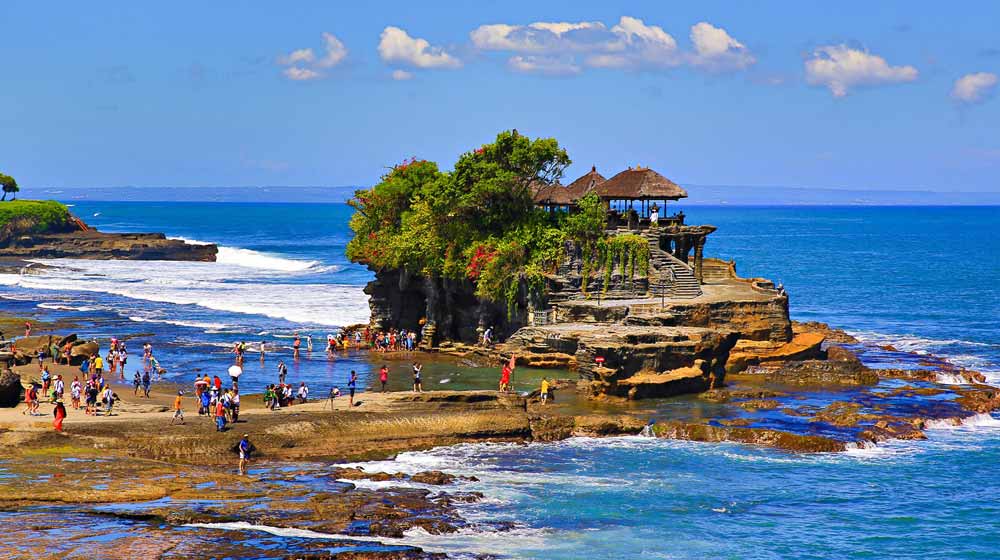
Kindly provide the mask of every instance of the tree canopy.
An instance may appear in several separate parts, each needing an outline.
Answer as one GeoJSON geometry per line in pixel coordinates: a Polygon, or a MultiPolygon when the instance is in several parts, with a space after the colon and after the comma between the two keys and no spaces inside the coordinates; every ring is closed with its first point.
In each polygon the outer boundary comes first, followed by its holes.
{"type": "Polygon", "coordinates": [[[558,182],[571,160],[554,138],[530,139],[514,130],[499,133],[494,142],[461,154],[452,171],[441,171],[433,161],[410,159],[395,166],[371,189],[357,191],[350,203],[356,210],[349,224],[355,235],[346,248],[349,259],[375,269],[400,268],[425,275],[473,281],[478,296],[512,306],[522,281],[539,290],[545,273],[554,270],[563,256],[563,242],[568,239],[591,240],[603,234],[604,212],[594,197],[578,216],[553,215],[535,207],[532,197],[534,188],[558,182]]]}
{"type": "Polygon", "coordinates": [[[8,193],[16,196],[16,193],[20,190],[15,179],[11,176],[0,173],[0,186],[2,186],[3,195],[0,201],[5,201],[8,193]]]}

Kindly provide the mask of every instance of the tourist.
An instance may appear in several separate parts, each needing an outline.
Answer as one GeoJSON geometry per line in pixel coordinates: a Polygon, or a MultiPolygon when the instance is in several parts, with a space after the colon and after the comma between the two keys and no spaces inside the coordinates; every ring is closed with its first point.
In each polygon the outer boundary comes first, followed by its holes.
{"type": "Polygon", "coordinates": [[[308,398],[309,390],[305,383],[306,382],[301,382],[300,386],[297,392],[297,396],[299,401],[299,404],[303,404],[307,402],[308,398]]]}
{"type": "Polygon", "coordinates": [[[71,393],[72,405],[75,410],[78,410],[80,407],[80,403],[82,391],[82,385],[79,380],[78,376],[74,376],[74,379],[71,385],[71,393]]]}
{"type": "Polygon", "coordinates": [[[208,415],[210,410],[210,400],[209,391],[206,390],[201,392],[199,400],[199,416],[208,415]]]}
{"type": "Polygon", "coordinates": [[[260,357],[260,361],[263,363],[265,360],[265,341],[261,340],[259,345],[260,357]]]}
{"type": "Polygon", "coordinates": [[[150,359],[150,368],[156,375],[157,382],[161,379],[162,372],[164,374],[164,369],[160,367],[160,365],[158,361],[155,357],[151,356],[150,359]]]}
{"type": "Polygon", "coordinates": [[[301,340],[298,333],[295,333],[293,343],[293,357],[298,360],[300,353],[301,340]]]}
{"type": "Polygon", "coordinates": [[[383,364],[379,372],[379,378],[381,385],[382,392],[385,393],[386,391],[386,386],[388,378],[388,370],[387,365],[383,364]]]}
{"type": "Polygon", "coordinates": [[[47,395],[49,388],[51,384],[51,376],[48,367],[44,367],[41,374],[42,386],[42,395],[47,395]]]}
{"type": "MultiPolygon", "coordinates": [[[[141,373],[137,370],[134,375],[133,381],[134,387],[134,396],[137,396],[142,380],[141,373]]],[[[147,374],[148,376],[148,369],[147,374]]]]}
{"type": "Polygon", "coordinates": [[[56,431],[62,432],[63,421],[68,415],[62,400],[60,399],[56,401],[53,411],[54,420],[53,421],[53,425],[56,431]]]}
{"type": "Polygon", "coordinates": [[[278,375],[278,383],[283,384],[287,376],[288,369],[283,360],[279,360],[277,367],[278,375]]]}
{"type": "Polygon", "coordinates": [[[152,356],[152,347],[150,343],[146,342],[143,346],[143,362],[147,364],[152,356]]]}
{"type": "Polygon", "coordinates": [[[31,416],[35,416],[35,402],[37,398],[37,391],[34,383],[30,383],[25,392],[25,400],[26,408],[22,411],[22,415],[26,414],[31,416]]]}
{"type": "Polygon", "coordinates": [[[422,366],[419,362],[415,362],[412,364],[413,380],[413,391],[422,393],[422,381],[421,376],[422,370],[422,366]]]}
{"type": "Polygon", "coordinates": [[[144,372],[142,378],[142,384],[145,398],[150,398],[150,390],[151,380],[149,372],[144,372]]]}
{"type": "Polygon", "coordinates": [[[53,400],[62,400],[64,393],[64,383],[61,374],[56,376],[53,388],[53,400]]]}
{"type": "Polygon", "coordinates": [[[236,423],[238,421],[240,408],[240,395],[238,390],[235,387],[232,391],[232,394],[230,400],[232,423],[236,423]]]}
{"type": "Polygon", "coordinates": [[[215,404],[215,413],[214,413],[216,421],[216,431],[220,432],[224,431],[225,427],[225,408],[221,399],[219,399],[215,404]]]}
{"type": "Polygon", "coordinates": [[[103,373],[104,362],[98,353],[93,358],[93,372],[99,375],[103,373]]]}
{"type": "Polygon", "coordinates": [[[29,337],[31,334],[32,326],[30,322],[25,322],[25,337],[29,337]]]}
{"type": "Polygon", "coordinates": [[[311,353],[313,349],[313,345],[311,335],[307,335],[306,338],[307,348],[307,352],[311,353]]]}
{"type": "Polygon", "coordinates": [[[123,340],[119,345],[117,356],[119,369],[121,378],[124,382],[125,376],[124,372],[126,367],[128,354],[126,346],[123,340]]]}
{"type": "Polygon", "coordinates": [[[85,414],[90,415],[95,415],[97,411],[97,399],[99,391],[94,381],[90,379],[87,383],[85,390],[85,395],[86,399],[85,404],[86,405],[85,414]]]}
{"type": "Polygon", "coordinates": [[[511,371],[509,365],[505,362],[501,371],[501,375],[499,387],[499,391],[503,393],[510,391],[510,383],[511,371]]]}
{"type": "Polygon", "coordinates": [[[488,347],[492,344],[493,332],[493,326],[489,326],[484,332],[482,336],[482,342],[483,346],[488,347]]]}
{"type": "Polygon", "coordinates": [[[540,393],[541,401],[543,405],[547,403],[549,388],[549,382],[547,377],[543,377],[541,384],[540,393]]]}
{"type": "Polygon", "coordinates": [[[109,384],[104,390],[102,397],[102,401],[106,406],[106,416],[111,416],[113,408],[114,403],[117,396],[111,389],[109,384]]]}
{"type": "Polygon", "coordinates": [[[355,371],[351,369],[350,377],[348,385],[349,391],[349,407],[354,407],[354,399],[356,390],[357,380],[357,375],[355,371]]]}
{"type": "Polygon", "coordinates": [[[42,348],[37,352],[38,367],[41,372],[44,362],[46,355],[46,349],[42,348]]]}
{"type": "Polygon", "coordinates": [[[222,380],[217,374],[213,376],[212,384],[213,382],[213,387],[216,392],[221,392],[222,386],[222,380]]]}
{"type": "Polygon", "coordinates": [[[241,475],[246,474],[246,471],[251,454],[254,450],[254,446],[249,440],[249,435],[244,433],[238,445],[239,461],[239,472],[241,475]]]}
{"type": "Polygon", "coordinates": [[[170,425],[174,425],[175,421],[179,420],[179,424],[185,424],[184,417],[182,409],[182,398],[183,392],[179,390],[177,394],[174,401],[174,414],[171,420],[170,425]]]}

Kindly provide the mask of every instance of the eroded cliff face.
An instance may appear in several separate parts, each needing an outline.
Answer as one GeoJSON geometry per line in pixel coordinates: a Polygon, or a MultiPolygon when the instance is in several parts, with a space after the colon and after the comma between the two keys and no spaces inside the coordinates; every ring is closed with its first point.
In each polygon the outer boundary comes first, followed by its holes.
{"type": "Polygon", "coordinates": [[[475,287],[472,282],[421,276],[397,269],[376,271],[376,278],[365,287],[365,293],[370,296],[371,322],[377,329],[415,329],[423,335],[421,343],[435,345],[441,341],[446,340],[475,343],[484,329],[492,326],[499,335],[511,334],[526,323],[525,301],[522,296],[517,312],[508,318],[506,308],[495,303],[482,300],[475,295],[475,287]]]}

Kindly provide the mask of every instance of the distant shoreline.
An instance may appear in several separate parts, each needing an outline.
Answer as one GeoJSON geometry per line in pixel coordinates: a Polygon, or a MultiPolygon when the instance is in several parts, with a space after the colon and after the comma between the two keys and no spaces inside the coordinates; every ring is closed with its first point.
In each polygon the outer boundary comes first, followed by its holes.
{"type": "MultiPolygon", "coordinates": [[[[819,207],[842,206],[917,206],[921,207],[988,206],[1000,206],[1000,192],[938,192],[922,190],[843,190],[823,188],[706,186],[687,185],[691,197],[684,201],[683,206],[815,206],[819,207]]],[[[278,186],[246,187],[126,187],[53,188],[34,188],[37,196],[57,199],[65,203],[123,201],[131,202],[268,203],[300,203],[319,204],[344,203],[351,198],[358,187],[350,186],[323,187],[319,186],[298,187],[278,186]]]]}

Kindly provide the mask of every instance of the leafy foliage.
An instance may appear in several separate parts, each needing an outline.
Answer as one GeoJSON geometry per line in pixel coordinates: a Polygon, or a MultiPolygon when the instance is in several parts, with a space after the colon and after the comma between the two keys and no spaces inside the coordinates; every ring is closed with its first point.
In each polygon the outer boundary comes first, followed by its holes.
{"type": "Polygon", "coordinates": [[[395,166],[371,189],[357,191],[350,203],[356,210],[349,224],[355,235],[346,248],[349,259],[377,270],[401,268],[419,274],[474,282],[477,296],[506,305],[511,314],[522,296],[535,297],[543,291],[545,275],[554,273],[565,255],[565,243],[572,240],[594,252],[605,235],[606,209],[594,194],[581,199],[578,212],[549,214],[533,205],[533,189],[558,182],[571,160],[554,139],[531,139],[511,130],[499,133],[494,142],[462,154],[451,172],[442,172],[434,162],[411,159],[395,166]]]}
{"type": "Polygon", "coordinates": [[[7,194],[12,194],[16,196],[16,194],[20,189],[15,179],[7,174],[0,173],[0,186],[2,189],[3,194],[1,200],[6,200],[7,194]]]}

